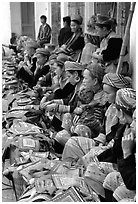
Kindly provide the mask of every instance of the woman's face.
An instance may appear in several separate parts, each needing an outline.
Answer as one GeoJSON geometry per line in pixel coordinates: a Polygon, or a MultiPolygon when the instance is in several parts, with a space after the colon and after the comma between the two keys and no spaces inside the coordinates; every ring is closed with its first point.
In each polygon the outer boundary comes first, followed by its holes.
{"type": "Polygon", "coordinates": [[[91,75],[90,77],[90,73],[89,70],[85,69],[87,70],[84,70],[83,75],[83,79],[82,83],[85,87],[92,88],[95,84],[95,79],[92,79],[91,75]]]}
{"type": "Polygon", "coordinates": [[[55,59],[54,61],[53,59],[49,61],[50,71],[52,73],[56,72],[55,71],[55,66],[54,68],[55,59]]]}
{"type": "Polygon", "coordinates": [[[100,37],[104,37],[106,35],[107,31],[105,29],[107,28],[104,27],[102,28],[98,26],[95,26],[97,33],[100,37]]]}
{"type": "Polygon", "coordinates": [[[115,88],[112,87],[106,84],[104,84],[103,87],[104,92],[106,93],[107,97],[109,103],[115,103],[116,93],[116,92],[115,88]]]}
{"type": "Polygon", "coordinates": [[[117,110],[117,117],[119,118],[119,122],[122,124],[131,124],[132,122],[132,117],[128,115],[120,109],[121,110],[117,110]]]}
{"type": "Polygon", "coordinates": [[[34,55],[35,51],[35,49],[31,47],[32,48],[28,48],[27,47],[26,52],[30,58],[31,57],[34,55]]]}
{"type": "Polygon", "coordinates": [[[46,63],[47,59],[47,57],[40,54],[37,54],[37,64],[42,65],[44,65],[46,63]]]}
{"type": "Polygon", "coordinates": [[[77,84],[76,83],[77,72],[70,73],[69,71],[66,71],[66,76],[69,82],[73,85],[77,84]]]}
{"type": "Polygon", "coordinates": [[[132,132],[135,137],[136,135],[136,109],[133,114],[132,120],[133,119],[131,124],[130,127],[132,132]]]}
{"type": "Polygon", "coordinates": [[[56,62],[54,64],[56,76],[57,75],[60,77],[61,76],[63,71],[60,66],[58,66],[56,62]]]}
{"type": "Polygon", "coordinates": [[[76,22],[72,21],[71,22],[71,30],[73,33],[77,32],[78,28],[80,28],[80,24],[79,26],[76,22]]]}

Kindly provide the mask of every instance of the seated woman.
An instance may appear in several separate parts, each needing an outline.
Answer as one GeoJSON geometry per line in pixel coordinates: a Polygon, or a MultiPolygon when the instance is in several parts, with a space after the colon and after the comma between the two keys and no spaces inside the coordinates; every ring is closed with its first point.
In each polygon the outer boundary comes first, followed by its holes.
{"type": "MultiPolygon", "coordinates": [[[[98,137],[93,140],[88,138],[80,137],[73,137],[67,142],[63,151],[62,158],[63,160],[68,159],[77,159],[85,157],[84,158],[85,164],[86,166],[91,162],[91,158],[93,161],[93,156],[95,149],[97,152],[97,154],[103,151],[107,148],[108,148],[107,144],[114,138],[117,130],[118,124],[119,126],[116,108],[114,102],[115,104],[115,99],[117,90],[121,88],[129,87],[131,86],[130,82],[126,78],[121,75],[117,75],[114,73],[109,73],[104,76],[103,81],[103,89],[106,93],[108,102],[112,104],[108,107],[108,108],[105,114],[104,124],[98,137]],[[101,145],[106,145],[102,147],[101,146],[101,145]],[[100,144],[100,146],[96,146],[100,144]]],[[[98,99],[101,101],[101,98],[98,99]]],[[[97,100],[96,98],[95,96],[95,100],[97,100]]]]}
{"type": "MultiPolygon", "coordinates": [[[[89,185],[93,188],[94,187],[97,194],[103,196],[101,197],[106,197],[105,191],[103,187],[103,183],[106,177],[109,173],[118,171],[118,161],[123,158],[123,152],[121,142],[124,135],[128,134],[128,131],[130,131],[130,125],[132,122],[132,116],[136,106],[136,91],[133,89],[129,88],[125,88],[117,91],[116,98],[116,107],[118,112],[117,112],[120,123],[120,127],[119,127],[116,135],[113,141],[113,146],[103,152],[97,156],[96,157],[96,153],[93,157],[93,160],[87,167],[85,174],[86,179],[88,179],[88,181],[89,185]]],[[[134,196],[135,195],[133,191],[133,198],[134,196]]]]}
{"type": "Polygon", "coordinates": [[[85,45],[82,51],[82,53],[80,61],[82,64],[88,64],[92,62],[92,53],[96,51],[97,47],[98,46],[94,44],[93,38],[93,34],[91,33],[86,32],[84,36],[85,45]]]}
{"type": "Polygon", "coordinates": [[[33,74],[33,85],[34,87],[37,83],[40,77],[44,76],[48,73],[50,68],[48,63],[49,55],[50,57],[50,52],[47,50],[43,48],[38,48],[36,51],[35,55],[37,59],[36,63],[37,63],[36,69],[35,70],[33,74]]]}
{"type": "Polygon", "coordinates": [[[95,52],[98,47],[99,49],[100,43],[100,38],[98,34],[96,29],[95,28],[96,17],[94,16],[92,16],[89,20],[87,24],[87,30],[84,35],[85,46],[84,47],[82,51],[81,60],[79,61],[83,64],[90,64],[88,63],[92,62],[92,56],[93,52],[95,52]]]}
{"type": "MultiPolygon", "coordinates": [[[[67,130],[71,135],[72,117],[75,114],[81,114],[80,118],[79,118],[78,122],[76,121],[73,128],[73,133],[74,131],[77,135],[81,131],[82,131],[82,127],[83,126],[79,127],[79,131],[77,131],[78,127],[78,125],[84,125],[83,128],[87,129],[88,130],[89,129],[87,137],[93,137],[97,136],[98,133],[100,128],[100,124],[101,124],[103,120],[102,113],[106,103],[105,95],[103,91],[101,86],[104,73],[104,70],[100,67],[102,66],[95,64],[97,65],[92,65],[86,69],[85,70],[83,74],[84,78],[82,83],[85,88],[83,93],[81,97],[83,98],[83,104],[85,99],[86,99],[84,106],[86,106],[85,109],[80,108],[82,107],[76,107],[73,111],[68,111],[68,113],[64,114],[62,120],[62,127],[65,131],[63,131],[57,135],[55,139],[59,142],[58,146],[62,146],[58,149],[58,152],[62,153],[64,146],[59,144],[65,144],[69,138],[70,137],[65,137],[66,132],[67,130]],[[86,102],[86,101],[90,103],[88,108],[86,102]],[[93,97],[93,92],[95,93],[94,98],[92,101],[93,97]],[[85,97],[84,99],[84,93],[86,92],[85,97]],[[78,111],[78,108],[82,109],[78,111]],[[98,110],[98,114],[96,113],[98,110]],[[92,91],[89,90],[93,89],[92,90],[92,91]],[[95,107],[92,106],[95,105],[95,107]],[[94,113],[94,114],[91,113],[95,112],[94,113]],[[68,114],[71,113],[70,115],[68,114]]],[[[80,88],[79,88],[77,96],[77,101],[76,105],[79,105],[80,101],[80,88]]]]}
{"type": "Polygon", "coordinates": [[[66,43],[61,46],[61,47],[56,49],[54,52],[55,53],[58,55],[60,54],[69,56],[68,57],[68,60],[70,60],[70,58],[74,60],[75,62],[78,59],[81,52],[84,46],[84,38],[82,34],[82,32],[81,25],[83,20],[81,16],[80,15],[76,15],[71,18],[71,30],[73,34],[66,42],[66,43]]]}
{"type": "Polygon", "coordinates": [[[40,77],[44,76],[48,73],[50,68],[48,62],[50,54],[51,53],[47,50],[43,48],[39,48],[36,50],[36,54],[35,54],[37,59],[37,63],[36,61],[37,65],[36,68],[33,74],[33,85],[35,86],[37,83],[40,77]]]}
{"type": "MultiPolygon", "coordinates": [[[[107,16],[105,16],[98,14],[97,16],[97,20],[95,24],[96,29],[98,34],[102,40],[100,43],[100,47],[93,53],[93,60],[94,62],[97,61],[105,65],[105,71],[106,73],[111,72],[115,73],[117,68],[118,61],[120,54],[122,44],[123,40],[122,40],[121,36],[117,35],[113,30],[113,28],[115,24],[115,21],[112,17],[112,19],[107,16]]],[[[123,58],[123,68],[121,74],[127,75],[129,66],[128,59],[128,54],[127,49],[125,55],[123,58]]]]}
{"type": "Polygon", "coordinates": [[[55,55],[50,55],[49,59],[48,63],[49,61],[49,65],[50,69],[49,72],[46,76],[40,77],[36,85],[36,87],[40,87],[39,88],[41,87],[43,89],[44,87],[43,93],[44,91],[44,94],[47,90],[47,87],[49,87],[49,89],[52,85],[52,79],[55,74],[54,73],[55,70],[53,64],[54,66],[55,60],[56,62],[57,56],[55,55]],[[46,89],[44,88],[45,87],[46,87],[46,89]]]}
{"type": "MultiPolygon", "coordinates": [[[[78,96],[78,91],[82,81],[82,71],[84,70],[84,66],[79,63],[75,62],[66,61],[65,64],[65,69],[66,75],[68,79],[68,81],[73,87],[74,85],[74,89],[66,99],[56,99],[53,101],[51,101],[44,103],[43,109],[44,109],[49,112],[55,113],[59,113],[62,116],[63,113],[70,112],[72,113],[74,110],[77,104],[78,96]]],[[[60,126],[58,126],[56,122],[58,121],[56,120],[55,116],[53,121],[52,119],[52,123],[56,129],[57,131],[58,127],[60,131],[61,130],[61,120],[57,120],[59,121],[58,124],[60,124],[60,126]]],[[[62,117],[59,117],[59,119],[62,119],[62,117]]]]}
{"type": "Polygon", "coordinates": [[[106,177],[104,181],[103,186],[105,189],[106,197],[106,201],[120,201],[125,199],[126,202],[130,200],[135,201],[133,200],[136,192],[136,163],[135,159],[136,145],[136,109],[133,114],[133,120],[130,126],[130,128],[128,132],[126,132],[122,138],[122,143],[123,157],[117,161],[118,167],[118,171],[109,173],[106,177]]]}
{"type": "Polygon", "coordinates": [[[37,47],[38,49],[38,45],[37,43],[33,41],[34,42],[30,41],[32,42],[28,42],[26,48],[24,56],[24,61],[21,61],[18,66],[17,77],[18,78],[20,78],[26,82],[27,82],[30,87],[34,86],[33,85],[33,74],[36,68],[36,60],[37,60],[35,55],[34,55],[36,51],[37,47]]]}
{"type": "MultiPolygon", "coordinates": [[[[102,117],[106,103],[106,99],[101,86],[103,77],[104,75],[104,71],[100,65],[96,64],[91,64],[85,69],[83,73],[83,77],[84,77],[78,93],[78,101],[77,106],[71,115],[65,114],[64,115],[62,122],[62,127],[67,130],[69,130],[73,135],[74,131],[74,130],[77,125],[86,125],[89,129],[90,127],[91,135],[88,137],[92,138],[96,137],[99,133],[101,126],[103,122],[103,117],[102,117]],[[96,115],[97,110],[100,113],[96,115]],[[72,122],[70,124],[70,117],[72,122]]],[[[64,136],[63,139],[64,141],[64,136]]]]}

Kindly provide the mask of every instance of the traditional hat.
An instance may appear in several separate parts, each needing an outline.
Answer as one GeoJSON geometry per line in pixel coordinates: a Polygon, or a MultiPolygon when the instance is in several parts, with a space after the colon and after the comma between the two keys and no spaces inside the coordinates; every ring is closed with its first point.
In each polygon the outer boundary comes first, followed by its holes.
{"type": "Polygon", "coordinates": [[[81,26],[83,19],[80,15],[75,14],[77,15],[75,15],[71,17],[71,21],[77,21],[81,26]]]}
{"type": "Polygon", "coordinates": [[[69,23],[70,25],[71,20],[70,16],[65,16],[64,18],[63,16],[63,21],[69,23]]]}
{"type": "Polygon", "coordinates": [[[91,76],[97,78],[99,81],[100,82],[102,83],[103,78],[105,73],[104,74],[104,69],[102,68],[100,64],[96,63],[90,63],[92,64],[88,65],[86,69],[88,69],[90,72],[91,76]]]}
{"type": "Polygon", "coordinates": [[[117,108],[120,108],[125,111],[125,110],[130,111],[133,109],[135,109],[136,105],[136,91],[134,89],[130,88],[122,88],[124,89],[120,89],[117,91],[116,98],[116,104],[117,108]]]}
{"type": "Polygon", "coordinates": [[[80,71],[78,70],[83,71],[85,67],[83,67],[85,66],[80,63],[76,62],[66,61],[64,65],[65,65],[65,71],[73,70],[76,71],[80,71]]]}
{"type": "Polygon", "coordinates": [[[114,22],[113,21],[110,17],[99,14],[97,14],[97,20],[95,24],[95,25],[99,26],[97,25],[105,25],[103,26],[109,25],[113,25],[114,22]]]}
{"type": "Polygon", "coordinates": [[[62,65],[64,65],[65,62],[68,61],[68,56],[60,54],[57,56],[57,62],[62,65]]]}
{"type": "Polygon", "coordinates": [[[128,76],[126,79],[123,75],[120,74],[112,73],[108,73],[104,76],[103,80],[103,84],[106,84],[113,87],[118,89],[125,88],[131,88],[131,81],[130,83],[131,79],[129,78],[128,80],[128,76]]]}
{"type": "Polygon", "coordinates": [[[38,48],[36,51],[36,55],[39,54],[45,55],[46,56],[50,56],[50,51],[49,53],[48,49],[42,48],[38,48]]]}

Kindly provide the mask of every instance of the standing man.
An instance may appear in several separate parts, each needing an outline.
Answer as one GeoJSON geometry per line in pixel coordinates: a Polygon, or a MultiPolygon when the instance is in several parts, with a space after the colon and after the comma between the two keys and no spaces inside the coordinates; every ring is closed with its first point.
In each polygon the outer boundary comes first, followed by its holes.
{"type": "Polygon", "coordinates": [[[50,25],[46,23],[47,19],[48,18],[44,15],[43,14],[40,18],[41,23],[42,25],[40,26],[38,35],[37,39],[37,43],[42,47],[44,47],[45,42],[46,43],[50,43],[51,35],[51,29],[50,25]]]}

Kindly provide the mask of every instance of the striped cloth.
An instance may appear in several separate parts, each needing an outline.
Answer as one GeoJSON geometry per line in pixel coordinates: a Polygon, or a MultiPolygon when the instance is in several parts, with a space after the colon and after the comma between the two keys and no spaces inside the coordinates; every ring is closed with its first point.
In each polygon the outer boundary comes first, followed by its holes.
{"type": "Polygon", "coordinates": [[[136,91],[134,89],[130,88],[123,88],[125,89],[121,89],[117,91],[116,98],[116,106],[117,104],[120,108],[124,108],[128,110],[134,109],[136,106],[136,91]]]}
{"type": "Polygon", "coordinates": [[[108,73],[104,76],[103,80],[103,84],[106,84],[110,86],[114,87],[118,89],[125,88],[131,88],[131,79],[128,77],[124,77],[123,75],[119,74],[118,75],[115,73],[108,73]]]}

